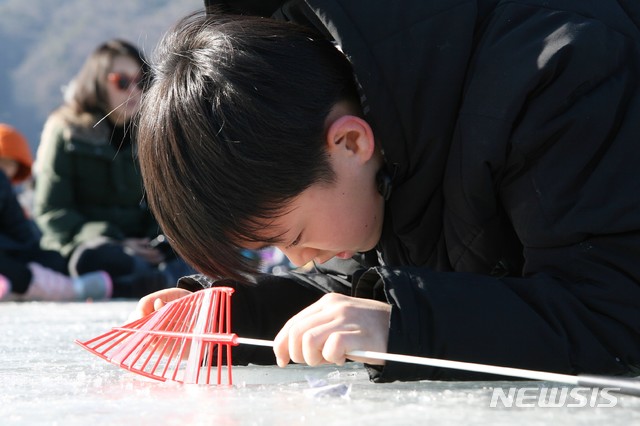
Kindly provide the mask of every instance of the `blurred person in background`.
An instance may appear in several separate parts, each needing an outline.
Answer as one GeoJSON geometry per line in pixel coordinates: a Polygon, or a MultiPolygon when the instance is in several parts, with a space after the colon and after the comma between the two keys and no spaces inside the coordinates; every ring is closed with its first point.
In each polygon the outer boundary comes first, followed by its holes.
{"type": "Polygon", "coordinates": [[[27,217],[15,194],[12,185],[20,185],[31,177],[32,157],[27,141],[21,133],[9,125],[0,124],[0,186],[0,301],[25,300],[69,301],[91,299],[97,300],[110,298],[112,285],[109,275],[104,272],[95,272],[72,278],[66,275],[67,265],[65,260],[58,252],[42,250],[39,245],[39,233],[27,217]]]}
{"type": "Polygon", "coordinates": [[[136,155],[134,127],[131,123],[137,112],[147,70],[145,59],[137,47],[126,41],[115,39],[99,45],[90,55],[67,89],[64,103],[50,115],[45,124],[37,156],[37,174],[34,204],[35,219],[43,234],[41,244],[45,248],[59,251],[69,262],[71,274],[80,274],[104,269],[113,277],[114,285],[113,297],[137,297],[175,284],[177,277],[192,272],[183,261],[176,258],[166,240],[159,233],[159,227],[146,205],[136,155]]]}

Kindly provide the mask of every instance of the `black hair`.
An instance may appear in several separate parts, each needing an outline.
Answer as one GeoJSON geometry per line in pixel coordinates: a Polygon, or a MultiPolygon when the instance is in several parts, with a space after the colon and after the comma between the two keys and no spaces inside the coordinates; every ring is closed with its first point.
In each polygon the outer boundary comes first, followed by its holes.
{"type": "Polygon", "coordinates": [[[277,237],[265,239],[265,223],[284,213],[289,202],[312,185],[333,182],[334,177],[325,148],[325,121],[333,106],[340,101],[349,101],[358,112],[358,97],[351,67],[346,57],[329,41],[301,26],[265,18],[197,13],[184,18],[161,40],[152,63],[152,82],[143,97],[138,124],[139,161],[150,207],[177,252],[195,268],[209,276],[242,279],[246,273],[256,272],[240,251],[242,242],[277,243],[277,237]]]}

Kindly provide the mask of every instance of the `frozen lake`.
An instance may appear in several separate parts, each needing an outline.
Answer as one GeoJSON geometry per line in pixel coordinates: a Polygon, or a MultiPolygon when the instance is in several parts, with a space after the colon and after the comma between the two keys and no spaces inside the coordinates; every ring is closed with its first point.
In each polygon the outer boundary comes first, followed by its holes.
{"type": "Polygon", "coordinates": [[[0,303],[0,421],[1,425],[189,425],[212,424],[227,426],[246,425],[386,425],[482,425],[538,425],[559,424],[627,425],[640,424],[640,397],[616,395],[614,407],[570,407],[566,405],[554,408],[490,406],[494,388],[503,389],[505,393],[514,385],[520,388],[539,388],[558,385],[536,382],[418,382],[383,384],[372,384],[361,365],[355,364],[340,368],[328,366],[317,368],[290,366],[286,368],[250,366],[233,368],[234,386],[224,387],[156,382],[136,375],[108,363],[84,350],[74,343],[75,339],[86,340],[108,331],[113,326],[124,324],[136,303],[132,301],[113,301],[97,303],[0,303]],[[334,395],[314,396],[308,379],[324,381],[350,390],[346,396],[334,395]]]}

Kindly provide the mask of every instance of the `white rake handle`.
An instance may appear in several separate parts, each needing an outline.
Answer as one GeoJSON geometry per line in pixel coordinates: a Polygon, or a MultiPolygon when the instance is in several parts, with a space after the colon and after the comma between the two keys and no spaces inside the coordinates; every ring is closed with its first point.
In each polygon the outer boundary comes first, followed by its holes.
{"type": "MultiPolygon", "coordinates": [[[[369,351],[355,350],[347,353],[347,357],[365,358],[453,369],[520,378],[569,384],[579,386],[617,388],[617,392],[630,395],[640,396],[640,380],[632,378],[610,376],[588,375],[571,375],[483,364],[397,354],[369,351]]],[[[166,337],[177,337],[197,339],[222,343],[228,343],[232,345],[244,344],[256,346],[273,347],[274,341],[268,340],[240,337],[232,333],[207,333],[203,334],[186,332],[174,332],[145,330],[144,334],[159,335],[166,337]]],[[[140,330],[123,327],[114,327],[114,330],[140,332],[140,330]]]]}
{"type": "MultiPolygon", "coordinates": [[[[347,357],[357,357],[438,367],[492,374],[504,376],[554,382],[589,387],[597,387],[618,388],[617,392],[630,395],[640,396],[640,380],[633,378],[592,375],[571,375],[491,365],[414,356],[371,351],[356,350],[346,353],[347,357]]],[[[233,340],[238,344],[243,344],[273,347],[273,341],[258,339],[237,337],[233,340]]]]}

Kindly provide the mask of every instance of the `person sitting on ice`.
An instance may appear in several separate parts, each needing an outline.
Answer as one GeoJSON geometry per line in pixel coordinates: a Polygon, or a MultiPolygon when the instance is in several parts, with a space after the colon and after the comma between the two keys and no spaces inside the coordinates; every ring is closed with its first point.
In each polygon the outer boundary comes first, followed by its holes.
{"type": "Polygon", "coordinates": [[[67,275],[67,264],[59,252],[43,250],[39,247],[39,235],[20,204],[12,186],[22,183],[30,177],[33,162],[28,143],[24,136],[14,128],[0,123],[0,301],[13,301],[17,300],[28,301],[38,300],[51,301],[98,300],[111,298],[111,279],[107,273],[100,271],[73,277],[67,275]]]}

